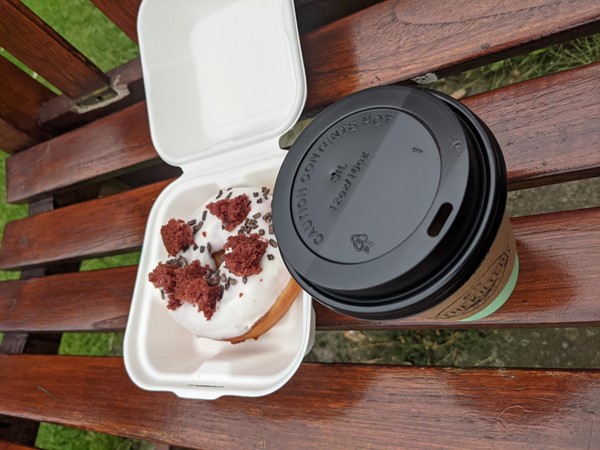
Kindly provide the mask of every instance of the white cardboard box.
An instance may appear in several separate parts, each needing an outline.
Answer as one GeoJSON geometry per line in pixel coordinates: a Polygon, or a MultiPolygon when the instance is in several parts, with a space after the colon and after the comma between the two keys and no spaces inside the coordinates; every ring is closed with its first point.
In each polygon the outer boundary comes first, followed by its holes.
{"type": "Polygon", "coordinates": [[[282,320],[257,340],[236,344],[197,338],[173,321],[158,291],[147,281],[147,275],[158,262],[167,258],[160,236],[160,227],[172,217],[186,218],[220,189],[232,186],[273,186],[285,153],[279,147],[279,139],[298,119],[306,99],[306,84],[292,0],[143,0],[138,19],[138,29],[152,140],[162,159],[183,169],[183,175],[164,190],[156,201],[149,215],[125,338],[124,353],[125,365],[130,378],[140,387],[148,390],[169,391],[186,398],[214,399],[224,395],[257,396],[269,394],[284,384],[294,375],[311,343],[315,327],[310,297],[302,292],[282,320]]]}

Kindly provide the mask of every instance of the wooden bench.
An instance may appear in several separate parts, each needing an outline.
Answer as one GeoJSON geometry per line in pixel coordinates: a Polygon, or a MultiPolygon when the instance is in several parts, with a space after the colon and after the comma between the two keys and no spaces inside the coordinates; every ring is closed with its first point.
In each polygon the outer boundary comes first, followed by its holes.
{"type": "MultiPolygon", "coordinates": [[[[55,355],[60,331],[122,331],[126,324],[136,266],[78,273],[80,260],[130,251],[141,247],[146,218],[154,199],[179,173],[158,160],[149,136],[139,60],[104,74],[17,0],[0,0],[0,45],[63,92],[57,96],[0,56],[0,148],[14,153],[7,161],[7,194],[9,202],[30,203],[30,217],[7,224],[0,250],[0,269],[22,270],[21,280],[0,282],[0,331],[6,332],[0,351],[0,437],[30,446],[32,431],[43,421],[174,445],[213,448],[375,447],[470,448],[480,447],[591,448],[600,446],[600,370],[568,370],[411,367],[351,364],[303,364],[291,381],[276,393],[263,398],[223,398],[216,401],[182,400],[171,394],[141,391],[127,378],[121,357],[80,357],[55,355]],[[134,188],[97,199],[101,184],[110,179],[126,180],[134,188]],[[130,95],[105,106],[115,83],[129,87],[130,95]],[[73,112],[76,105],[96,105],[85,112],[73,112]]],[[[600,3],[595,0],[545,0],[446,2],[417,0],[328,2],[309,0],[297,4],[308,84],[307,116],[347,94],[375,85],[404,82],[429,72],[441,77],[524,52],[591,33],[600,29],[600,3]]],[[[494,131],[506,157],[510,190],[600,176],[600,64],[592,64],[463,99],[494,131]]],[[[476,323],[447,323],[444,327],[469,328],[599,326],[600,207],[513,219],[522,269],[514,295],[497,313],[476,323]]],[[[318,330],[437,328],[439,324],[419,318],[368,322],[342,317],[316,304],[318,330]]],[[[135,19],[140,0],[92,0],[126,34],[136,40],[135,19]]],[[[4,441],[0,448],[24,448],[4,441]]]]}

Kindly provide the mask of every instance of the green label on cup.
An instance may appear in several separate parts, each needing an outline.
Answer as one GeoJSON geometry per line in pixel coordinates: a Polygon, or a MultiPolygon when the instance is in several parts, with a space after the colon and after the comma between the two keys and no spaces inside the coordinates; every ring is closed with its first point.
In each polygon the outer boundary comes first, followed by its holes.
{"type": "Polygon", "coordinates": [[[515,263],[510,277],[505,287],[495,299],[495,300],[482,310],[471,316],[460,320],[462,321],[474,321],[485,317],[491,314],[500,308],[506,301],[509,298],[513,291],[518,279],[519,265],[518,254],[515,257],[515,263]]]}
{"type": "Polygon", "coordinates": [[[505,216],[494,241],[480,265],[466,283],[444,301],[422,314],[422,317],[442,321],[474,321],[486,316],[497,310],[512,293],[518,277],[518,260],[516,252],[516,245],[509,218],[505,216]]]}

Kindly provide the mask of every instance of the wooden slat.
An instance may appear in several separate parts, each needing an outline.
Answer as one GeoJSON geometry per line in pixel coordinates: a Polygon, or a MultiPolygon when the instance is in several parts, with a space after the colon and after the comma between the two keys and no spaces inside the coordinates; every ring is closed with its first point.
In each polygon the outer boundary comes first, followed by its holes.
{"type": "Polygon", "coordinates": [[[0,85],[3,89],[0,93],[0,117],[22,131],[31,136],[41,138],[47,136],[40,128],[38,119],[41,108],[43,104],[55,96],[55,94],[21,70],[5,58],[0,56],[0,85]]]}
{"type": "Polygon", "coordinates": [[[596,0],[531,0],[498,2],[494,0],[440,2],[436,0],[387,0],[315,31],[301,39],[308,82],[307,109],[318,108],[353,92],[373,86],[398,82],[431,72],[444,76],[522,52],[597,31],[600,25],[600,3],[596,0]]]}
{"type": "Polygon", "coordinates": [[[465,99],[464,103],[479,115],[491,128],[501,147],[509,170],[509,189],[518,189],[596,176],[600,176],[600,63],[586,66],[499,89],[465,99]]]}
{"type": "Polygon", "coordinates": [[[65,331],[122,330],[125,326],[132,294],[137,266],[104,270],[57,275],[28,280],[7,281],[0,284],[0,331],[6,332],[22,330],[33,331],[65,331]]]}
{"type": "MultiPolygon", "coordinates": [[[[506,87],[466,99],[464,103],[471,108],[488,123],[501,144],[507,164],[510,188],[514,189],[585,177],[600,175],[600,91],[597,87],[597,81],[600,77],[600,64],[594,64],[506,87]]],[[[92,124],[36,146],[7,160],[7,197],[10,202],[22,202],[46,193],[74,186],[86,180],[97,178],[145,163],[157,163],[157,156],[151,145],[147,123],[147,114],[144,102],[97,121],[92,124]],[[51,170],[45,165],[36,165],[37,161],[44,161],[51,166],[51,170]]]]}
{"type": "Polygon", "coordinates": [[[2,440],[0,440],[0,450],[32,450],[34,447],[25,446],[2,440]]]}
{"type": "Polygon", "coordinates": [[[72,98],[77,98],[85,96],[107,85],[107,79],[98,68],[18,0],[0,0],[0,45],[22,62],[41,75],[64,93],[72,98]]]}
{"type": "Polygon", "coordinates": [[[0,117],[0,149],[11,153],[35,144],[36,139],[19,130],[9,123],[4,120],[0,117]]]}
{"type": "MultiPolygon", "coordinates": [[[[512,296],[497,313],[476,322],[437,322],[414,317],[393,321],[360,321],[334,313],[315,302],[318,329],[382,329],[415,328],[496,328],[532,326],[600,326],[600,313],[597,290],[600,280],[596,264],[600,259],[600,208],[596,208],[512,219],[521,266],[518,284],[512,296]]],[[[11,281],[0,284],[0,331],[46,331],[121,330],[125,328],[137,267],[128,267],[76,274],[59,275],[24,281],[11,281]]]]}
{"type": "Polygon", "coordinates": [[[50,212],[8,223],[5,229],[4,237],[0,252],[0,265],[3,269],[21,267],[37,267],[48,263],[67,262],[109,254],[115,250],[128,251],[139,247],[142,242],[142,237],[150,207],[158,195],[172,180],[168,180],[104,198],[66,207],[50,212]]]}
{"type": "Polygon", "coordinates": [[[131,39],[135,42],[138,42],[136,22],[141,0],[92,0],[92,3],[99,9],[112,21],[131,39]]]}
{"type": "Polygon", "coordinates": [[[17,202],[34,199],[49,192],[57,192],[66,187],[73,187],[85,181],[96,180],[124,169],[136,167],[143,163],[150,163],[157,158],[149,133],[146,103],[142,102],[71,132],[37,145],[8,159],[7,164],[7,198],[9,202],[17,202]]]}
{"type": "Polygon", "coordinates": [[[0,356],[0,412],[99,431],[196,448],[436,448],[590,448],[600,440],[600,427],[595,423],[600,412],[600,371],[489,369],[454,369],[333,364],[304,364],[289,382],[277,392],[262,398],[224,398],[214,401],[185,400],[168,393],[148,392],[136,388],[127,377],[121,358],[22,356],[0,356]]]}

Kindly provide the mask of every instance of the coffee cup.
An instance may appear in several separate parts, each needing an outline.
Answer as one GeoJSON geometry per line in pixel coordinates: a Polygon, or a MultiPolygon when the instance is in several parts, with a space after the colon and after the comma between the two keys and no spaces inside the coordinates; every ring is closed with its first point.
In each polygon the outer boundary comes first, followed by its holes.
{"type": "Polygon", "coordinates": [[[500,147],[488,127],[472,112],[459,102],[438,92],[413,87],[385,86],[362,91],[333,104],[320,113],[301,134],[290,149],[279,172],[274,190],[273,221],[281,252],[289,271],[302,287],[319,302],[340,313],[362,319],[384,320],[416,315],[442,321],[476,320],[497,310],[510,295],[518,278],[518,260],[513,233],[505,209],[507,191],[506,170],[500,147]]]}

